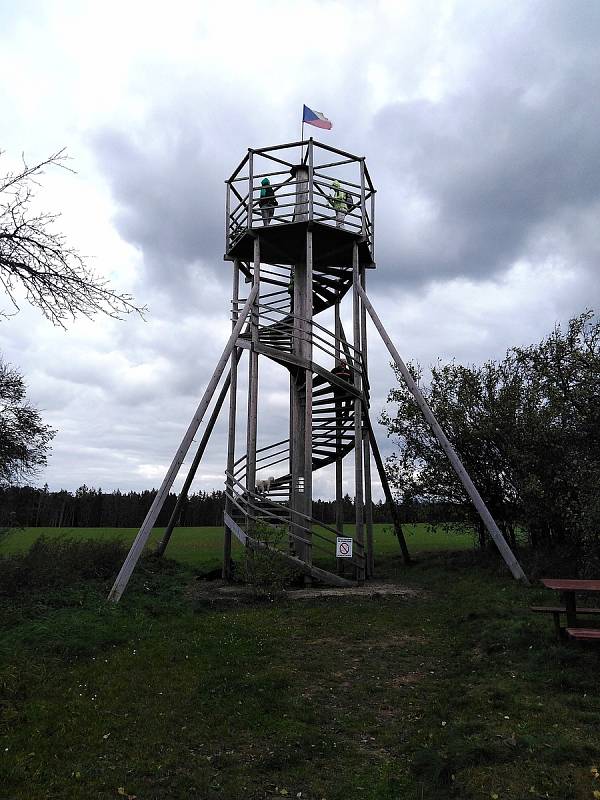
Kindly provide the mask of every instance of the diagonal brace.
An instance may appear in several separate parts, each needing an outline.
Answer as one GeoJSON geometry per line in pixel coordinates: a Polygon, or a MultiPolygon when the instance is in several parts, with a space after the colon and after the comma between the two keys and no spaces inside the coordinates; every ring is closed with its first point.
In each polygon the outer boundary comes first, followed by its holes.
{"type": "MultiPolygon", "coordinates": [[[[182,508],[210,438],[231,383],[231,370],[224,383],[196,453],[162,538],[157,547],[156,553],[159,557],[163,556],[174,529],[179,520],[182,508]]],[[[236,365],[239,361],[243,350],[237,347],[234,357],[236,365]]]]}
{"type": "Polygon", "coordinates": [[[111,602],[118,602],[124,591],[146,544],[155,523],[197,431],[209,405],[247,317],[252,307],[258,292],[258,284],[252,289],[244,306],[202,398],[170,466],[116,579],[108,597],[111,602]]]}
{"type": "Polygon", "coordinates": [[[388,349],[408,388],[414,398],[456,473],[513,576],[524,583],[529,584],[528,579],[501,532],[466,470],[435,417],[407,367],[401,358],[375,311],[362,287],[358,284],[358,291],[377,329],[388,349]]]}

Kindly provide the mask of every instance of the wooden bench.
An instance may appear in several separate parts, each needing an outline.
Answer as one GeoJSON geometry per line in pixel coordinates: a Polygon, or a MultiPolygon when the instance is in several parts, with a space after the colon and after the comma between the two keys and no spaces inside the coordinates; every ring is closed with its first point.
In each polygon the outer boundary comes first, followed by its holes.
{"type": "MultiPolygon", "coordinates": [[[[552,614],[557,633],[560,637],[562,630],[560,624],[560,614],[566,614],[566,610],[565,606],[556,606],[552,607],[546,606],[532,606],[529,610],[535,613],[548,613],[552,614]]],[[[600,608],[591,608],[577,607],[577,615],[600,615],[600,608]]],[[[572,628],[573,631],[578,629],[572,628]]],[[[581,629],[585,631],[589,629],[581,629]]]]}
{"type": "Polygon", "coordinates": [[[566,632],[568,636],[576,640],[583,641],[600,641],[600,629],[574,628],[567,628],[566,632]]]}

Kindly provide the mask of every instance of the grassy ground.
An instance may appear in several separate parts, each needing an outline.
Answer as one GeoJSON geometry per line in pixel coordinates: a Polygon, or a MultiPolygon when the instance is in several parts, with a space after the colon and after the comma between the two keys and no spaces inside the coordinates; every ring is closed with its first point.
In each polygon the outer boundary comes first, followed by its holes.
{"type": "MultiPolygon", "coordinates": [[[[221,564],[223,531],[222,527],[185,527],[175,529],[167,552],[170,558],[195,568],[210,569],[217,568],[221,564]]],[[[27,528],[12,534],[0,542],[0,554],[8,554],[25,550],[41,535],[51,538],[99,539],[118,538],[129,545],[137,533],[137,529],[129,528],[27,528]]],[[[471,534],[458,534],[448,535],[442,532],[432,532],[426,524],[404,525],[408,547],[413,552],[418,552],[470,548],[474,542],[471,534]]],[[[396,555],[399,551],[397,540],[390,525],[379,524],[374,526],[375,552],[382,558],[396,555]]],[[[152,548],[161,537],[163,528],[155,528],[152,533],[148,547],[152,548]]],[[[234,539],[234,555],[240,556],[242,550],[234,539]]],[[[354,529],[354,525],[346,525],[346,531],[351,533],[354,529]]]]}
{"type": "Polygon", "coordinates": [[[290,797],[306,800],[405,800],[415,798],[497,798],[502,800],[592,798],[600,785],[590,770],[600,766],[600,695],[597,651],[559,645],[553,638],[551,623],[527,613],[528,604],[555,599],[517,585],[500,569],[478,566],[465,553],[423,556],[415,567],[405,569],[395,555],[379,562],[379,573],[422,591],[416,598],[293,602],[283,601],[228,605],[201,601],[190,567],[145,560],[120,605],[107,605],[104,600],[109,581],[69,579],[53,589],[46,575],[47,587],[2,599],[0,653],[1,722],[0,796],[16,800],[116,798],[129,795],[144,800],[189,798],[243,800],[290,797]]]}

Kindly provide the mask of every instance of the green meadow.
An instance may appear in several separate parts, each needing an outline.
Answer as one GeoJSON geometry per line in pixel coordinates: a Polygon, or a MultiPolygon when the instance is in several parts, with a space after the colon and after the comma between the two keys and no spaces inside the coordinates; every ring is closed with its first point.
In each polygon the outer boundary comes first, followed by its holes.
{"type": "MultiPolygon", "coordinates": [[[[170,558],[193,568],[211,570],[221,565],[222,555],[223,528],[219,527],[183,527],[175,529],[167,553],[170,558]]],[[[42,535],[50,539],[85,539],[104,540],[117,538],[127,545],[131,543],[137,533],[137,529],[129,528],[26,528],[12,534],[0,542],[0,553],[9,554],[23,551],[42,535]]],[[[409,550],[415,553],[470,548],[473,544],[472,534],[447,534],[441,531],[433,531],[425,524],[412,524],[403,526],[409,550]]],[[[377,523],[374,527],[375,553],[382,559],[399,554],[399,547],[391,525],[377,523]]],[[[146,549],[151,550],[162,536],[163,528],[154,528],[146,549]]],[[[243,550],[234,539],[234,557],[240,558],[243,550]]],[[[345,532],[351,534],[354,529],[354,525],[345,525],[345,532]]]]}
{"type": "Polygon", "coordinates": [[[329,598],[300,601],[277,597],[223,599],[198,574],[219,564],[222,537],[218,528],[178,529],[167,560],[144,556],[120,604],[107,604],[105,597],[135,530],[60,530],[16,532],[4,542],[0,568],[0,796],[9,800],[106,800],[123,797],[139,800],[282,800],[440,800],[450,798],[493,800],[590,799],[600,787],[600,695],[598,650],[558,643],[550,621],[530,614],[528,605],[555,601],[541,589],[519,586],[497,560],[470,553],[471,537],[450,537],[418,527],[407,529],[409,546],[418,556],[415,566],[403,566],[394,537],[380,526],[377,531],[377,576],[414,590],[410,596],[329,598]]]}

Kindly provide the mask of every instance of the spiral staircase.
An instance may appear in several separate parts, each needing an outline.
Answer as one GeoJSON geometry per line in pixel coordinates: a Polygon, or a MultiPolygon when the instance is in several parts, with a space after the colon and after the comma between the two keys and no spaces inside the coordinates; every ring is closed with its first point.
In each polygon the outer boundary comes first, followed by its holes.
{"type": "MultiPolygon", "coordinates": [[[[306,328],[310,333],[300,333],[302,319],[293,313],[289,288],[292,266],[280,264],[261,265],[260,275],[261,289],[266,284],[272,291],[262,293],[256,308],[258,322],[257,339],[252,344],[250,327],[238,339],[237,346],[249,349],[253,346],[258,353],[285,367],[294,375],[312,371],[312,453],[312,472],[323,469],[350,453],[355,444],[355,400],[359,399],[361,408],[368,403],[368,381],[360,353],[346,340],[341,325],[339,338],[313,318],[306,328]],[[313,361],[303,363],[294,352],[294,336],[310,340],[313,352],[324,354],[333,367],[338,357],[345,358],[350,374],[340,375],[313,361]]],[[[330,566],[335,555],[336,539],[340,532],[315,518],[301,513],[291,507],[292,476],[290,472],[290,439],[283,439],[258,449],[256,455],[256,488],[247,487],[247,452],[238,458],[231,473],[227,473],[228,520],[230,529],[243,544],[252,548],[273,547],[273,541],[266,546],[254,532],[265,527],[280,533],[277,547],[281,556],[289,560],[301,571],[324,583],[347,586],[353,582],[313,563],[313,559],[330,566]],[[301,557],[308,541],[311,558],[301,557]]],[[[331,308],[343,298],[352,285],[352,267],[318,266],[313,271],[313,317],[331,308]]],[[[364,564],[364,553],[355,547],[352,562],[355,570],[364,564]]],[[[250,264],[240,261],[241,270],[249,280],[252,274],[250,264]]]]}

